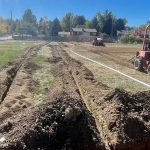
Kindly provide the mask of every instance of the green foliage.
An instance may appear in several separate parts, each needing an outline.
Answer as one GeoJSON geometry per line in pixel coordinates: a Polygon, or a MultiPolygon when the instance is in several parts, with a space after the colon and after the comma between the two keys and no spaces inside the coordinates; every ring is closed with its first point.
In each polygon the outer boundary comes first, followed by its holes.
{"type": "Polygon", "coordinates": [[[143,38],[139,37],[136,37],[136,43],[140,44],[143,43],[143,38]]]}
{"type": "Polygon", "coordinates": [[[47,17],[42,17],[39,22],[39,33],[42,34],[48,35],[49,33],[49,22],[47,17]]]}
{"type": "Polygon", "coordinates": [[[97,17],[94,17],[91,21],[92,24],[92,28],[94,28],[99,32],[98,22],[97,17]]]}
{"type": "MultiPolygon", "coordinates": [[[[99,33],[105,33],[109,35],[115,36],[118,33],[116,32],[122,30],[126,29],[126,26],[127,20],[123,18],[116,18],[113,14],[112,12],[107,10],[101,13],[102,12],[98,12],[97,15],[90,20],[85,20],[87,19],[83,16],[75,15],[74,14],[70,12],[65,15],[61,21],[61,25],[60,22],[57,18],[53,21],[48,20],[48,18],[47,17],[43,17],[37,22],[36,16],[32,13],[31,9],[26,9],[21,19],[13,21],[12,22],[12,28],[13,32],[18,33],[20,32],[20,28],[27,28],[28,30],[28,34],[36,35],[36,34],[53,35],[58,35],[58,32],[62,30],[61,29],[64,31],[69,32],[71,28],[75,27],[88,28],[95,28],[98,32],[99,33]]],[[[3,25],[5,28],[1,30],[3,30],[7,31],[7,29],[6,27],[10,26],[11,22],[10,24],[11,20],[9,19],[3,21],[3,25]]],[[[130,28],[129,26],[128,29],[130,28]]]]}
{"type": "Polygon", "coordinates": [[[53,21],[49,21],[48,27],[49,29],[49,34],[52,35],[52,33],[53,21]]]}
{"type": "Polygon", "coordinates": [[[127,22],[128,21],[124,18],[118,18],[120,19],[116,19],[115,24],[115,26],[118,31],[125,30],[125,25],[127,22]]]}
{"type": "Polygon", "coordinates": [[[0,18],[0,33],[7,33],[8,31],[8,24],[6,20],[4,20],[1,16],[0,18]]]}
{"type": "Polygon", "coordinates": [[[74,15],[73,14],[69,12],[69,13],[66,14],[63,18],[61,23],[63,31],[69,32],[71,27],[73,27],[73,23],[74,15]]]}
{"type": "Polygon", "coordinates": [[[37,23],[36,16],[32,14],[32,13],[31,9],[29,9],[25,10],[25,11],[22,18],[22,27],[24,27],[28,29],[28,34],[35,35],[36,35],[38,30],[37,27],[37,23]]]}
{"type": "Polygon", "coordinates": [[[44,63],[42,62],[46,61],[46,58],[43,56],[39,56],[39,55],[35,57],[33,57],[33,62],[38,65],[44,63]]]}
{"type": "Polygon", "coordinates": [[[54,19],[52,24],[51,31],[51,35],[56,36],[59,34],[57,33],[61,31],[61,26],[59,21],[56,17],[56,19],[54,19]]]}
{"type": "Polygon", "coordinates": [[[86,21],[86,20],[84,16],[75,16],[73,19],[73,25],[74,27],[79,26],[84,26],[86,21]]]}
{"type": "Polygon", "coordinates": [[[53,81],[53,77],[48,77],[50,78],[43,79],[37,87],[36,86],[35,93],[37,95],[41,95],[45,94],[46,90],[47,89],[48,89],[53,81]]]}
{"type": "Polygon", "coordinates": [[[123,43],[129,43],[129,35],[122,35],[119,39],[120,42],[123,43]]]}
{"type": "Polygon", "coordinates": [[[139,37],[133,36],[135,35],[130,35],[126,34],[126,35],[121,36],[119,40],[120,40],[121,43],[130,43],[131,44],[136,43],[141,44],[143,41],[143,39],[139,37]]]}
{"type": "Polygon", "coordinates": [[[61,24],[63,31],[69,32],[71,28],[76,27],[85,27],[86,20],[84,16],[77,16],[79,15],[74,16],[73,14],[69,12],[69,13],[66,14],[63,18],[61,24]]]}
{"type": "Polygon", "coordinates": [[[104,38],[102,39],[106,39],[109,38],[109,35],[105,33],[101,33],[100,36],[104,38]]]}
{"type": "Polygon", "coordinates": [[[116,35],[117,31],[120,31],[125,29],[125,24],[126,26],[127,20],[123,18],[121,18],[117,19],[113,14],[111,11],[105,10],[107,11],[105,11],[102,13],[98,12],[97,15],[97,19],[98,23],[97,30],[103,33],[105,33],[109,35],[113,35],[112,36],[116,35]]]}
{"type": "Polygon", "coordinates": [[[98,22],[97,17],[94,17],[91,21],[87,20],[85,24],[85,27],[88,28],[93,28],[97,30],[99,32],[98,22]]]}
{"type": "Polygon", "coordinates": [[[23,15],[22,20],[23,18],[23,23],[26,24],[36,25],[36,18],[34,14],[33,16],[31,9],[26,9],[23,15]]]}
{"type": "Polygon", "coordinates": [[[92,22],[88,20],[85,22],[85,28],[92,28],[92,22]]]}
{"type": "Polygon", "coordinates": [[[21,21],[17,19],[14,21],[14,23],[12,28],[13,30],[13,32],[18,33],[20,32],[21,25],[21,21]]]}
{"type": "Polygon", "coordinates": [[[114,17],[112,14],[112,12],[110,12],[107,10],[103,12],[105,13],[101,14],[100,11],[97,15],[98,20],[98,24],[100,31],[100,32],[105,33],[109,35],[112,33],[112,25],[114,17]]]}

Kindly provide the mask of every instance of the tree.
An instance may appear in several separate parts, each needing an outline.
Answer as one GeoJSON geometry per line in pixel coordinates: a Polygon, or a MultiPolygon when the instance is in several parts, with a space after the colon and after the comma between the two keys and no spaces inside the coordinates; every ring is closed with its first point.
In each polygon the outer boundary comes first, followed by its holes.
{"type": "Polygon", "coordinates": [[[6,20],[4,20],[1,16],[0,19],[0,33],[7,33],[8,31],[8,22],[7,24],[6,20]]]}
{"type": "Polygon", "coordinates": [[[82,26],[85,25],[86,20],[84,16],[75,16],[73,19],[73,25],[74,27],[78,26],[82,26]]]}
{"type": "Polygon", "coordinates": [[[112,16],[112,12],[109,12],[107,9],[102,15],[99,11],[97,15],[98,20],[98,24],[100,32],[105,33],[109,35],[111,34],[112,30],[112,24],[113,20],[112,16]]]}
{"type": "Polygon", "coordinates": [[[52,33],[53,21],[50,20],[49,23],[48,27],[49,31],[48,29],[49,32],[49,35],[52,35],[52,33]]]}
{"type": "Polygon", "coordinates": [[[49,22],[47,17],[42,17],[39,22],[39,33],[42,34],[48,35],[49,33],[49,22]]]}
{"type": "Polygon", "coordinates": [[[104,31],[105,21],[103,16],[99,11],[97,14],[97,18],[99,31],[100,32],[104,33],[104,31]]]}
{"type": "Polygon", "coordinates": [[[22,18],[22,26],[23,28],[27,28],[28,29],[28,33],[34,35],[38,34],[37,33],[37,20],[35,14],[34,16],[31,10],[31,9],[29,9],[25,10],[25,11],[22,18]]]}
{"type": "Polygon", "coordinates": [[[22,18],[23,19],[23,23],[26,24],[30,24],[36,26],[36,20],[37,22],[36,17],[37,16],[33,15],[33,14],[31,10],[32,9],[29,9],[25,10],[25,11],[22,18]]]}
{"type": "Polygon", "coordinates": [[[91,28],[95,28],[97,31],[98,33],[100,30],[98,25],[98,21],[96,15],[92,20],[91,22],[92,24],[91,28]]]}
{"type": "Polygon", "coordinates": [[[125,26],[127,22],[127,20],[123,18],[118,18],[120,19],[116,19],[115,24],[116,30],[121,31],[121,30],[125,30],[125,26]]]}
{"type": "Polygon", "coordinates": [[[85,26],[87,28],[92,28],[97,30],[98,33],[100,29],[99,29],[97,17],[95,17],[90,21],[86,21],[85,26]]]}
{"type": "Polygon", "coordinates": [[[117,19],[113,14],[111,11],[105,10],[107,11],[105,11],[101,14],[99,11],[97,14],[97,21],[98,23],[97,30],[103,33],[105,33],[112,36],[116,35],[118,29],[120,32],[120,30],[124,30],[125,28],[125,24],[126,26],[127,20],[123,18],[121,18],[117,19]]]}
{"type": "Polygon", "coordinates": [[[85,24],[85,28],[92,28],[92,21],[86,20],[85,24]]]}
{"type": "Polygon", "coordinates": [[[69,32],[72,27],[73,27],[73,23],[74,15],[73,14],[69,12],[70,13],[68,13],[63,17],[62,22],[61,21],[63,31],[69,32]]]}
{"type": "Polygon", "coordinates": [[[19,33],[20,31],[21,25],[21,21],[17,19],[16,19],[14,23],[13,31],[16,31],[14,32],[19,33]]]}
{"type": "Polygon", "coordinates": [[[53,20],[52,27],[51,31],[53,36],[57,36],[58,34],[59,31],[60,33],[61,29],[60,22],[57,18],[53,20]]]}

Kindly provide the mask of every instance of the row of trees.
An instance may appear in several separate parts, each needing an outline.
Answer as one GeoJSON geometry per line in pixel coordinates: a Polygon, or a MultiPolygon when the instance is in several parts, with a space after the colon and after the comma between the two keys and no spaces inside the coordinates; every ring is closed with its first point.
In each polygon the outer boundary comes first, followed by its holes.
{"type": "Polygon", "coordinates": [[[51,35],[57,35],[59,31],[64,31],[69,32],[71,28],[75,27],[88,28],[93,28],[97,29],[98,33],[103,33],[114,36],[116,35],[117,30],[124,30],[127,22],[127,20],[123,18],[116,18],[113,14],[112,12],[107,10],[102,13],[98,12],[91,20],[88,20],[83,16],[74,15],[73,13],[67,13],[63,18],[61,21],[57,18],[56,18],[52,21],[47,19],[49,18],[45,17],[42,17],[38,22],[36,16],[34,15],[30,9],[26,9],[21,19],[14,20],[10,19],[5,20],[8,26],[11,26],[11,31],[16,33],[20,33],[22,30],[20,29],[27,29],[27,33],[30,34],[34,35],[38,34],[51,35]]]}

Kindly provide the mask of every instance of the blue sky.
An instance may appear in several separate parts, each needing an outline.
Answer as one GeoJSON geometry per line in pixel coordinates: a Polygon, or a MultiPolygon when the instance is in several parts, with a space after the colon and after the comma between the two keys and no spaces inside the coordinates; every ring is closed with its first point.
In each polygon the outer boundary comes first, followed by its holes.
{"type": "Polygon", "coordinates": [[[67,13],[65,12],[72,12],[75,14],[80,15],[84,15],[87,19],[91,19],[98,11],[102,12],[107,9],[112,11],[113,13],[116,17],[120,17],[127,18],[128,22],[128,25],[135,26],[139,26],[137,25],[143,24],[148,20],[150,20],[150,1],[148,0],[0,0],[0,16],[6,17],[5,18],[10,16],[10,10],[12,10],[14,19],[15,18],[20,18],[22,15],[25,9],[30,8],[37,17],[38,19],[43,16],[47,16],[49,19],[53,19],[57,17],[60,19],[67,13]]]}

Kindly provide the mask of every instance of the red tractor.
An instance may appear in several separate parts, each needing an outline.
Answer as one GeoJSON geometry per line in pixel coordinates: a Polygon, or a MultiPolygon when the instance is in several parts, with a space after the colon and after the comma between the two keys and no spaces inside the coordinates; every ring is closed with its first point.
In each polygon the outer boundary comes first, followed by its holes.
{"type": "Polygon", "coordinates": [[[150,43],[149,39],[148,30],[150,30],[150,25],[148,25],[145,30],[144,38],[143,42],[142,49],[136,53],[136,56],[134,62],[134,68],[139,71],[147,71],[147,73],[150,73],[150,43]]]}

